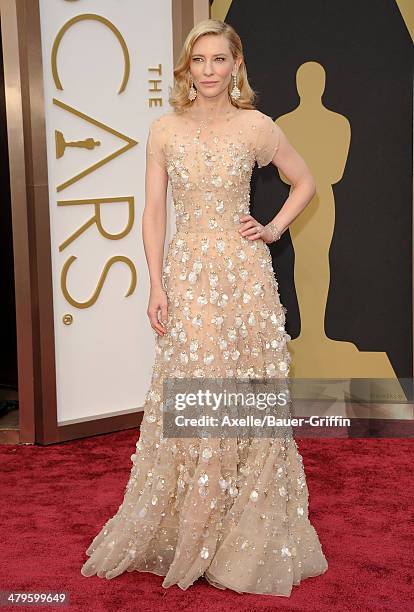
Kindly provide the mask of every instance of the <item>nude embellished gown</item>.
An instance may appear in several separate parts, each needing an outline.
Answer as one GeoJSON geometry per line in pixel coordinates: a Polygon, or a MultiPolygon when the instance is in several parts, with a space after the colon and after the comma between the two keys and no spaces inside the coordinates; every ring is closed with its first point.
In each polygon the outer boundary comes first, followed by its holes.
{"type": "Polygon", "coordinates": [[[287,596],[303,579],[325,573],[328,566],[317,533],[308,517],[308,490],[301,456],[294,438],[167,438],[162,435],[163,378],[279,378],[288,376],[290,359],[285,328],[285,309],[281,304],[269,249],[262,239],[249,240],[238,233],[240,217],[250,211],[250,181],[255,162],[261,167],[270,163],[279,145],[280,129],[271,118],[257,110],[235,109],[226,119],[216,119],[207,127],[194,121],[187,110],[181,113],[171,110],[151,122],[146,150],[168,173],[176,215],[176,231],[170,243],[163,268],[163,283],[168,299],[167,334],[155,338],[156,355],[150,387],[146,396],[140,433],[122,503],[89,545],[81,574],[111,579],[127,571],[151,572],[164,577],[162,584],[165,588],[175,584],[185,591],[202,575],[214,586],[241,592],[287,596]]]}

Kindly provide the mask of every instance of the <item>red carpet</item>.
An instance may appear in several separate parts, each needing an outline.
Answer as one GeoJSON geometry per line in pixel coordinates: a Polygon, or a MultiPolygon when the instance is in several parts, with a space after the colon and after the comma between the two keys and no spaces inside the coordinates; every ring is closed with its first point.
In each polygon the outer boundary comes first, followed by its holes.
{"type": "Polygon", "coordinates": [[[47,447],[33,446],[0,446],[2,471],[0,590],[39,591],[68,591],[70,598],[70,606],[34,606],[35,610],[93,610],[124,611],[191,610],[202,609],[206,612],[236,608],[238,612],[275,609],[304,612],[325,611],[406,611],[413,608],[413,549],[412,508],[414,496],[412,476],[413,440],[377,439],[309,439],[297,440],[304,461],[310,497],[310,517],[319,534],[329,567],[324,575],[307,579],[294,588],[290,598],[235,593],[216,589],[202,579],[185,592],[175,585],[166,591],[161,585],[162,578],[149,573],[126,573],[110,581],[95,576],[86,578],[79,573],[85,558],[84,551],[106,520],[115,513],[122,500],[131,465],[130,459],[138,434],[136,430],[121,432],[47,447]]]}

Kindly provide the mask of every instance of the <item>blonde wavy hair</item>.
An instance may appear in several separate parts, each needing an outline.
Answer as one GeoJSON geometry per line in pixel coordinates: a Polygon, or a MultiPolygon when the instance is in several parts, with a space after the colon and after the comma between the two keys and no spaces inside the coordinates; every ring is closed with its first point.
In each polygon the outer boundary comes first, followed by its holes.
{"type": "Polygon", "coordinates": [[[257,97],[257,93],[250,87],[248,80],[244,59],[242,44],[239,36],[232,26],[220,20],[207,19],[198,23],[188,34],[185,41],[179,58],[173,72],[174,76],[174,85],[170,89],[169,102],[176,112],[182,112],[193,103],[188,98],[191,80],[190,67],[192,50],[195,43],[200,37],[210,34],[219,35],[224,35],[229,43],[230,50],[234,59],[243,58],[237,76],[237,85],[241,94],[239,100],[233,100],[230,94],[233,87],[233,82],[231,78],[228,89],[229,98],[231,102],[236,108],[249,109],[254,109],[257,97]]]}

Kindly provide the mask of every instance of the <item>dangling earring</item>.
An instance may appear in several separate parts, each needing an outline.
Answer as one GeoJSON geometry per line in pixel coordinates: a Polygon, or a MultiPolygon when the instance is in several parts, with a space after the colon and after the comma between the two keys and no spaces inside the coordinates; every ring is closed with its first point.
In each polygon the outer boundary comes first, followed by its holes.
{"type": "Polygon", "coordinates": [[[233,80],[233,88],[230,95],[234,100],[238,100],[240,98],[241,94],[241,93],[238,87],[237,86],[237,78],[236,74],[232,74],[233,80]]]}
{"type": "Polygon", "coordinates": [[[194,83],[191,77],[191,86],[189,90],[188,97],[188,99],[192,101],[196,98],[197,94],[197,92],[195,88],[194,87],[194,83]]]}

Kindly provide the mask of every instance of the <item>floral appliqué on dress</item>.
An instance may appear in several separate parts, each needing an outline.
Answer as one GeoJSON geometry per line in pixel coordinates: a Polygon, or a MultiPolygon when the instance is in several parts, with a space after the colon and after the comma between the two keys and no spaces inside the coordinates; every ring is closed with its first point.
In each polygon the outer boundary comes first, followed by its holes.
{"type": "Polygon", "coordinates": [[[227,121],[218,120],[210,127],[199,128],[187,115],[170,111],[151,122],[146,153],[168,172],[176,218],[176,231],[168,247],[161,280],[168,297],[167,334],[156,337],[156,357],[139,436],[123,501],[115,515],[109,519],[87,549],[88,559],[82,567],[82,575],[113,578],[126,571],[145,571],[164,576],[163,587],[175,584],[185,590],[203,575],[213,586],[242,592],[289,596],[302,579],[324,573],[328,566],[317,534],[308,517],[308,492],[302,459],[294,438],[222,439],[163,438],[162,431],[162,401],[164,377],[187,378],[287,378],[290,361],[285,328],[285,309],[281,304],[268,246],[260,239],[251,241],[238,234],[240,217],[250,212],[250,179],[256,162],[260,168],[270,163],[279,147],[280,129],[272,118],[257,110],[237,109],[227,121]]]}

